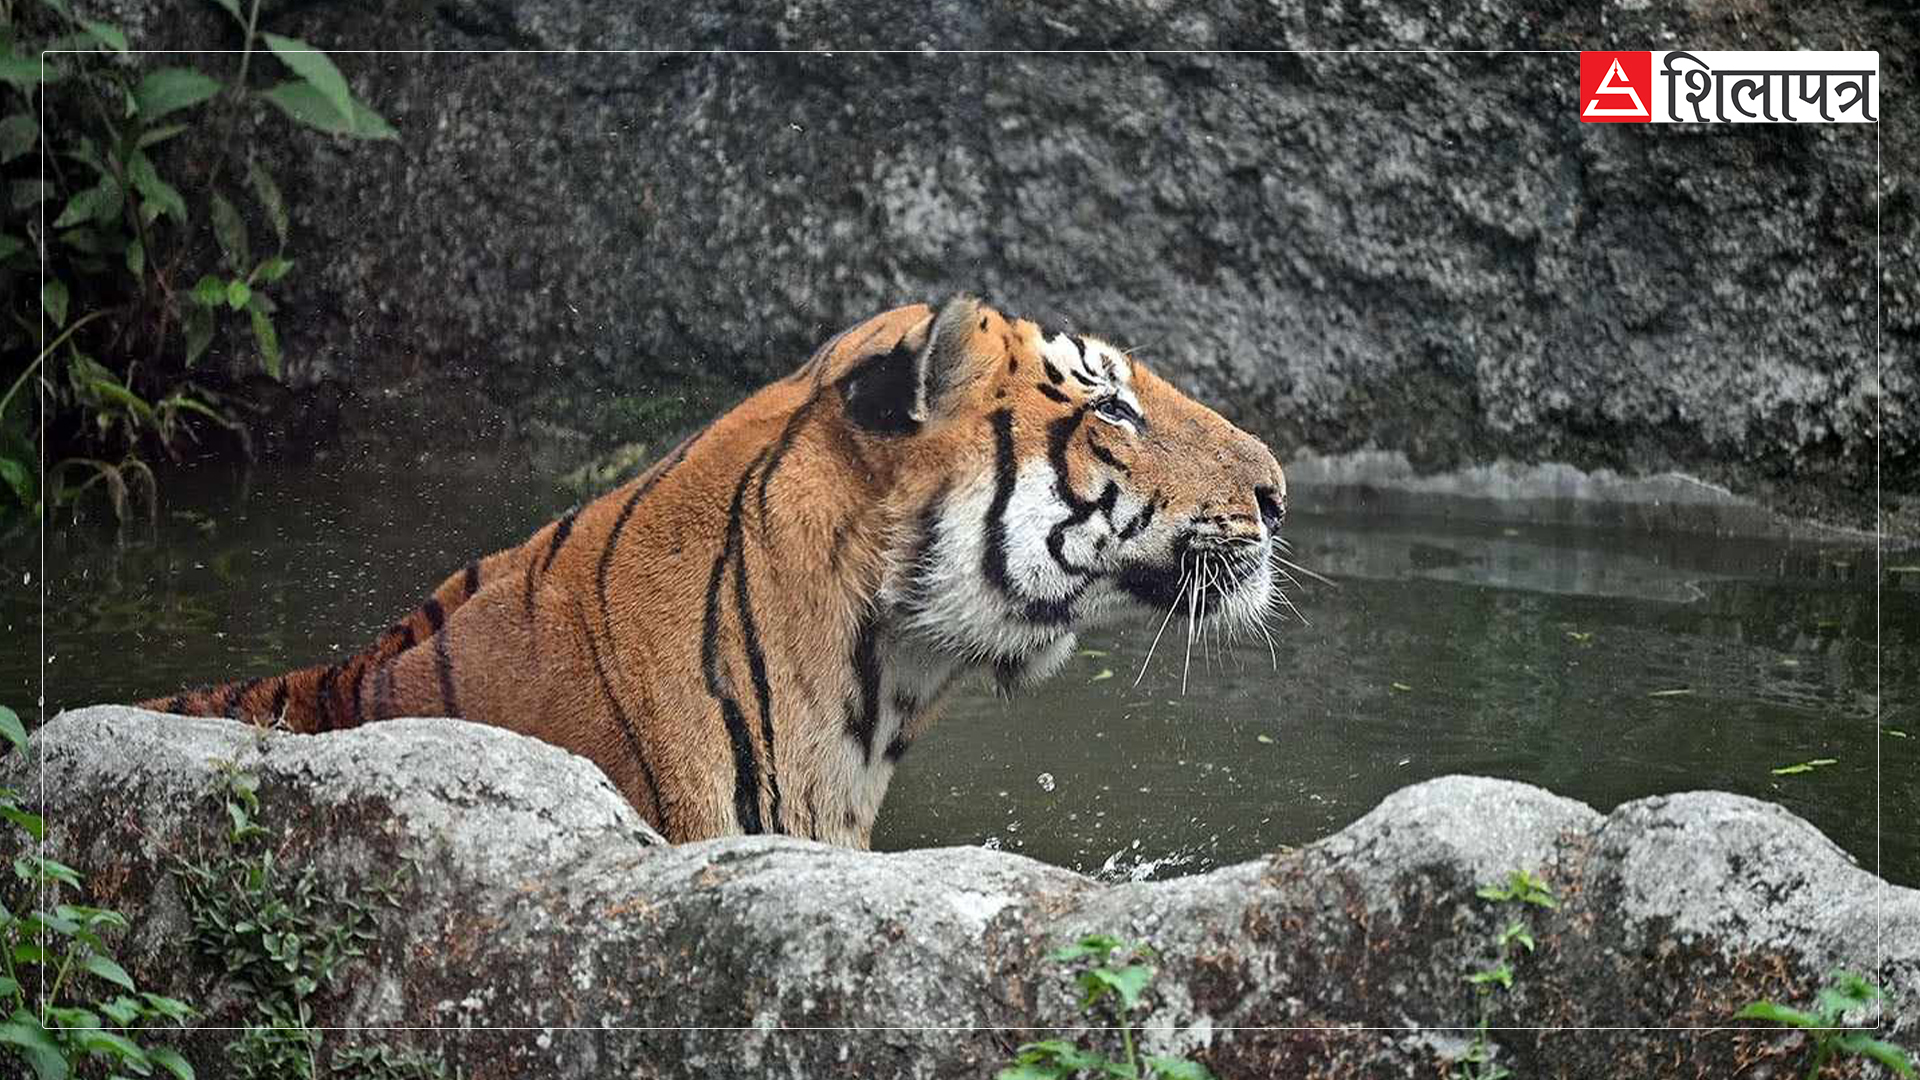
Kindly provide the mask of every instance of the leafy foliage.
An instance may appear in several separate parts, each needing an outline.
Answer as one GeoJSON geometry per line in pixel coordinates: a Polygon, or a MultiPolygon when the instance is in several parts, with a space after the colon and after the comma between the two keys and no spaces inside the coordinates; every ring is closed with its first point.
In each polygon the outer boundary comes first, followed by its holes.
{"type": "Polygon", "coordinates": [[[1129,944],[1111,935],[1091,934],[1053,953],[1053,960],[1081,965],[1074,978],[1081,991],[1081,1008],[1095,1018],[1103,1011],[1120,1027],[1124,1057],[1114,1060],[1061,1038],[1027,1043],[1018,1048],[1013,1064],[997,1074],[998,1080],[1063,1080],[1084,1075],[1131,1080],[1159,1077],[1168,1080],[1215,1080],[1206,1066],[1183,1058],[1139,1054],[1134,1045],[1131,1019],[1155,973],[1151,951],[1145,945],[1129,944]]]}
{"type": "MultiPolygon", "coordinates": [[[[285,374],[273,292],[296,267],[287,254],[291,225],[281,190],[259,157],[254,102],[265,101],[299,124],[332,135],[361,139],[394,139],[395,130],[357,98],[329,57],[301,41],[258,30],[260,1],[214,0],[240,24],[241,47],[224,76],[177,64],[144,70],[130,61],[121,29],[77,16],[65,0],[0,0],[0,161],[11,215],[0,232],[0,282],[14,299],[0,333],[0,349],[33,357],[0,398],[0,521],[40,518],[48,508],[72,505],[97,486],[122,520],[141,504],[154,514],[157,484],[142,454],[153,446],[177,458],[180,440],[211,424],[246,440],[237,400],[214,389],[206,361],[225,324],[251,338],[249,365],[275,381],[285,374]],[[44,396],[46,440],[62,450],[41,491],[37,467],[42,433],[30,402],[44,396]],[[262,45],[292,77],[261,88],[250,75],[262,45]],[[270,239],[250,235],[244,206],[269,226],[270,239]],[[177,153],[175,139],[189,132],[195,156],[177,153]]],[[[231,376],[238,357],[221,356],[231,376]]]]}
{"type": "MultiPolygon", "coordinates": [[[[0,1014],[0,1062],[14,1076],[22,1062],[37,1080],[64,1080],[85,1070],[104,1069],[115,1076],[169,1076],[179,1080],[193,1080],[194,1070],[174,1048],[152,1040],[153,1029],[185,1023],[193,1009],[178,1000],[143,991],[112,956],[105,939],[109,933],[127,930],[128,920],[113,910],[57,901],[63,891],[81,889],[81,879],[74,869],[38,854],[24,852],[13,859],[13,900],[32,908],[16,915],[13,903],[0,903],[0,1014]]],[[[0,817],[35,840],[44,838],[44,820],[21,806],[19,791],[0,787],[0,817]]],[[[0,734],[16,753],[28,753],[26,730],[13,710],[0,706],[0,734]]]]}
{"type": "Polygon", "coordinates": [[[1815,1053],[1806,1080],[1815,1080],[1829,1061],[1838,1055],[1850,1055],[1875,1062],[1910,1080],[1916,1076],[1916,1067],[1907,1052],[1897,1045],[1874,1038],[1862,1031],[1841,1028],[1845,1015],[1863,1010],[1885,997],[1879,986],[1857,973],[1837,969],[1830,974],[1828,984],[1818,992],[1815,1009],[1809,1012],[1768,1001],[1750,1003],[1735,1014],[1736,1018],[1762,1020],[1808,1031],[1815,1053]]]}
{"type": "Polygon", "coordinates": [[[1557,909],[1558,904],[1543,880],[1523,869],[1511,871],[1505,883],[1480,887],[1475,894],[1481,898],[1501,903],[1513,902],[1536,905],[1550,909],[1557,909]]]}
{"type": "MultiPolygon", "coordinates": [[[[316,869],[295,870],[282,863],[279,837],[261,822],[257,778],[231,769],[223,778],[224,833],[212,854],[179,859],[174,871],[187,903],[195,948],[245,987],[245,998],[253,1003],[253,1022],[226,1048],[237,1075],[250,1080],[314,1080],[324,1036],[312,1027],[314,997],[332,986],[348,961],[364,955],[366,943],[374,939],[376,905],[398,906],[395,897],[404,868],[390,880],[351,894],[324,890],[316,869]]],[[[412,1080],[445,1077],[442,1065],[415,1052],[370,1044],[334,1053],[329,1074],[412,1080]]]]}
{"type": "MultiPolygon", "coordinates": [[[[1513,1075],[1510,1069],[1494,1061],[1494,1048],[1489,1034],[1496,992],[1511,992],[1516,975],[1515,962],[1521,954],[1534,952],[1537,943],[1523,917],[1507,923],[1492,941],[1494,962],[1464,976],[1465,981],[1474,987],[1479,1008],[1474,1038],[1450,1075],[1451,1080],[1502,1080],[1513,1075]]],[[[1475,892],[1479,898],[1496,903],[1557,909],[1558,902],[1544,880],[1524,869],[1515,869],[1502,883],[1480,887],[1475,892]]]]}

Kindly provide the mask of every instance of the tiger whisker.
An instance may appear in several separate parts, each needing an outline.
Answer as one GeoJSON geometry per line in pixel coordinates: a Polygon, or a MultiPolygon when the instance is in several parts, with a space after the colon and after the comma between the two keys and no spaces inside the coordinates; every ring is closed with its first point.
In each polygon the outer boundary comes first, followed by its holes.
{"type": "Polygon", "coordinates": [[[1204,671],[1210,662],[1207,639],[1206,608],[1206,600],[1213,582],[1213,567],[1210,559],[1202,554],[1200,562],[1202,574],[1197,590],[1199,600],[1198,611],[1195,626],[1195,633],[1201,645],[1204,671]]]}
{"type": "Polygon", "coordinates": [[[1184,591],[1187,575],[1183,557],[1181,576],[1176,586],[1176,595],[1152,641],[1134,682],[1134,689],[1139,687],[1159,641],[1181,599],[1180,592],[1184,591]]]}
{"type": "Polygon", "coordinates": [[[1197,574],[1189,591],[1187,637],[1187,645],[1182,677],[1182,697],[1186,694],[1191,664],[1191,655],[1196,626],[1196,612],[1199,599],[1200,585],[1197,574]]]}
{"type": "MultiPolygon", "coordinates": [[[[1209,671],[1212,660],[1220,654],[1221,647],[1220,642],[1221,627],[1216,610],[1216,619],[1212,628],[1212,648],[1207,653],[1209,671]]],[[[1210,562],[1209,592],[1213,591],[1224,575],[1223,565],[1218,560],[1210,562]]],[[[1216,608],[1221,598],[1216,597],[1216,608]]],[[[1203,629],[1207,628],[1203,616],[1203,629]]]]}
{"type": "Polygon", "coordinates": [[[1289,611],[1306,627],[1312,627],[1310,622],[1287,595],[1283,589],[1276,588],[1276,594],[1289,611]]]}
{"type": "Polygon", "coordinates": [[[1338,583],[1329,578],[1277,554],[1273,556],[1274,560],[1283,566],[1307,576],[1320,583],[1337,589],[1341,587],[1338,583]]]}
{"type": "Polygon", "coordinates": [[[1272,634],[1265,624],[1264,619],[1256,619],[1250,623],[1265,641],[1268,646],[1273,669],[1277,672],[1278,668],[1277,657],[1277,647],[1272,634]]]}

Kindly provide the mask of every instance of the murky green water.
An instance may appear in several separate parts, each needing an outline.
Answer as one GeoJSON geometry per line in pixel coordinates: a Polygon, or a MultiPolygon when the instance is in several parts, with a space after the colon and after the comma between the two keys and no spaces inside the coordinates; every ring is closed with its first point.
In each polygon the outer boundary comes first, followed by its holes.
{"type": "MultiPolygon", "coordinates": [[[[1474,525],[1353,513],[1315,515],[1312,492],[1298,492],[1288,529],[1299,558],[1342,582],[1294,593],[1310,625],[1289,624],[1275,643],[1194,641],[1172,626],[1136,688],[1152,624],[1094,635],[1060,679],[1011,703],[970,687],[897,773],[875,842],[883,847],[983,842],[1091,872],[1139,876],[1188,873],[1314,839],[1358,817],[1399,786],[1458,771],[1527,780],[1604,809],[1649,794],[1710,787],[1775,800],[1812,821],[1868,866],[1905,885],[1920,882],[1920,573],[1886,572],[1877,674],[1874,552],[1853,547],[1638,532],[1474,525]],[[1825,757],[1837,763],[1797,775],[1771,776],[1773,768],[1825,757]],[[1884,677],[1884,734],[1876,732],[1876,676],[1884,677]]],[[[166,520],[119,541],[97,528],[55,529],[47,537],[46,704],[52,709],[142,697],[217,678],[262,674],[354,651],[469,557],[517,542],[569,501],[545,483],[483,463],[441,463],[375,481],[351,466],[205,473],[172,481],[166,520]]],[[[15,549],[3,559],[7,633],[30,643],[40,625],[37,553],[15,549]]],[[[0,686],[12,701],[32,702],[40,679],[32,646],[6,651],[0,686]]]]}

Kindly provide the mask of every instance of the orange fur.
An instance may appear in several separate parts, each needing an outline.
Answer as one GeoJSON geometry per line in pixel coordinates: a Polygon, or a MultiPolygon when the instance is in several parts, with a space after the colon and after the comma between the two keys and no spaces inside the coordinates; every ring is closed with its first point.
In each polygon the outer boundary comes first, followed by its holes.
{"type": "Polygon", "coordinates": [[[1115,351],[1091,339],[1049,334],[961,296],[935,311],[921,304],[886,312],[840,334],[791,375],[758,391],[636,478],[511,548],[464,567],[363,653],[338,663],[142,703],[167,712],[232,716],[317,733],[402,715],[453,715],[510,728],[592,759],[645,817],[675,841],[746,831],[778,831],[864,847],[894,762],[931,720],[954,677],[982,667],[1011,685],[1044,674],[1075,628],[1106,609],[1159,607],[1186,587],[1188,563],[1242,566],[1247,597],[1264,597],[1265,548],[1285,503],[1285,478],[1266,447],[1115,351]]]}

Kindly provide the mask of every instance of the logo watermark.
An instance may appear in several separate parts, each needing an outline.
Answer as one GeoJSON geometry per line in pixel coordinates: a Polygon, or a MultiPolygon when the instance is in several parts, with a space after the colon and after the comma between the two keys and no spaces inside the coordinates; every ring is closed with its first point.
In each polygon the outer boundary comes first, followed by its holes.
{"type": "Polygon", "coordinates": [[[1591,123],[1877,123],[1879,118],[1879,56],[1878,52],[1784,51],[1589,51],[1581,53],[1580,120],[1591,123]]]}

